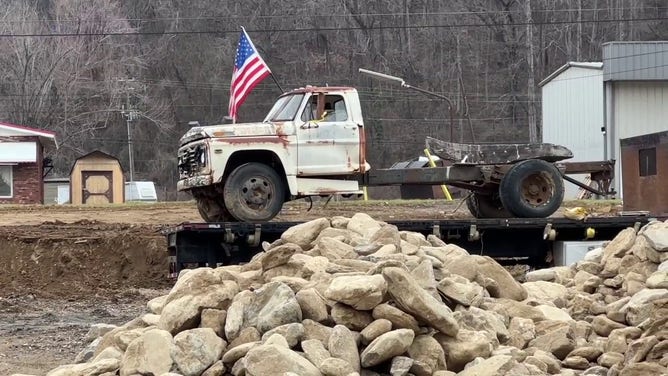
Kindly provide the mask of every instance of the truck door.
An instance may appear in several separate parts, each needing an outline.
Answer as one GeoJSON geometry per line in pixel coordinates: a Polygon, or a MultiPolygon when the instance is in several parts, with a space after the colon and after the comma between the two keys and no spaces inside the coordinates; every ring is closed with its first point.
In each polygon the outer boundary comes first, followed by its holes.
{"type": "Polygon", "coordinates": [[[353,121],[344,97],[338,94],[314,93],[308,101],[302,114],[297,123],[302,125],[297,127],[298,154],[298,175],[303,176],[332,175],[349,174],[359,170],[360,164],[360,127],[353,121]]]}

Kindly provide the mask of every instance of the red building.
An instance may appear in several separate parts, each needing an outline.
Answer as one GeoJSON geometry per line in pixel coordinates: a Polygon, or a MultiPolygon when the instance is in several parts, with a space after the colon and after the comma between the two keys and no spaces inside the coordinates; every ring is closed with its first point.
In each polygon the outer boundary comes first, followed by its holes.
{"type": "Polygon", "coordinates": [[[0,122],[0,204],[38,204],[43,203],[43,193],[45,169],[44,160],[44,149],[52,150],[57,148],[56,136],[54,132],[0,122]]]}
{"type": "Polygon", "coordinates": [[[668,131],[664,131],[625,139],[621,139],[622,172],[623,182],[623,205],[625,211],[648,211],[651,215],[662,216],[668,215],[668,190],[665,185],[668,180],[668,131]]]}

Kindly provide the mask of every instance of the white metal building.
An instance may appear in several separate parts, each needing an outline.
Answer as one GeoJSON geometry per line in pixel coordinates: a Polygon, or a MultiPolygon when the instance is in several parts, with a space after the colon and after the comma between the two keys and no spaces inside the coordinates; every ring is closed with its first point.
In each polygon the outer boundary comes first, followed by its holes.
{"type": "MultiPolygon", "coordinates": [[[[568,62],[538,84],[542,90],[542,127],[543,142],[567,146],[573,153],[574,157],[568,161],[589,161],[604,160],[604,137],[602,130],[604,123],[603,68],[603,62],[568,62]]],[[[579,188],[573,184],[565,183],[565,197],[569,199],[576,198],[579,188]]],[[[573,177],[584,183],[586,175],[574,175],[573,177]]]]}
{"type": "MultiPolygon", "coordinates": [[[[668,41],[654,42],[610,42],[603,45],[603,63],[567,63],[538,84],[542,87],[542,110],[543,141],[567,146],[575,153],[572,161],[617,160],[614,185],[621,198],[623,194],[621,180],[620,139],[664,131],[668,131],[668,41]]],[[[567,184],[567,198],[572,198],[579,189],[573,185],[567,184]]]]}
{"type": "Polygon", "coordinates": [[[620,153],[620,139],[660,132],[668,130],[668,40],[657,42],[611,42],[603,45],[604,100],[606,131],[605,158],[617,160],[615,173],[617,177],[615,185],[623,198],[621,183],[622,179],[620,153]]]}

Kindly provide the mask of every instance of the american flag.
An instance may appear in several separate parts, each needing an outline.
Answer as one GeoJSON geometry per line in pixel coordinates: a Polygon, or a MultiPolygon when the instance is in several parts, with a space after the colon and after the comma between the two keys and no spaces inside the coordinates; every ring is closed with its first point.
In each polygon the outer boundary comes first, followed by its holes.
{"type": "Polygon", "coordinates": [[[233,74],[231,83],[229,107],[229,116],[236,122],[238,109],[255,86],[258,84],[271,73],[270,69],[258,53],[243,26],[242,31],[237,49],[233,74]]]}

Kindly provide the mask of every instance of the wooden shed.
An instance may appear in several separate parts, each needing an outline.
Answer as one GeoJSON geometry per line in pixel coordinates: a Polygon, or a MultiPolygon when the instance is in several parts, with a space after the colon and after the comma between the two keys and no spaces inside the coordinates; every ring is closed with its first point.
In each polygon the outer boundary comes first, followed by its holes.
{"type": "Polygon", "coordinates": [[[110,155],[100,151],[95,151],[80,157],[75,161],[70,174],[70,196],[72,205],[89,204],[120,203],[124,203],[124,176],[122,167],[118,159],[110,155]]]}

